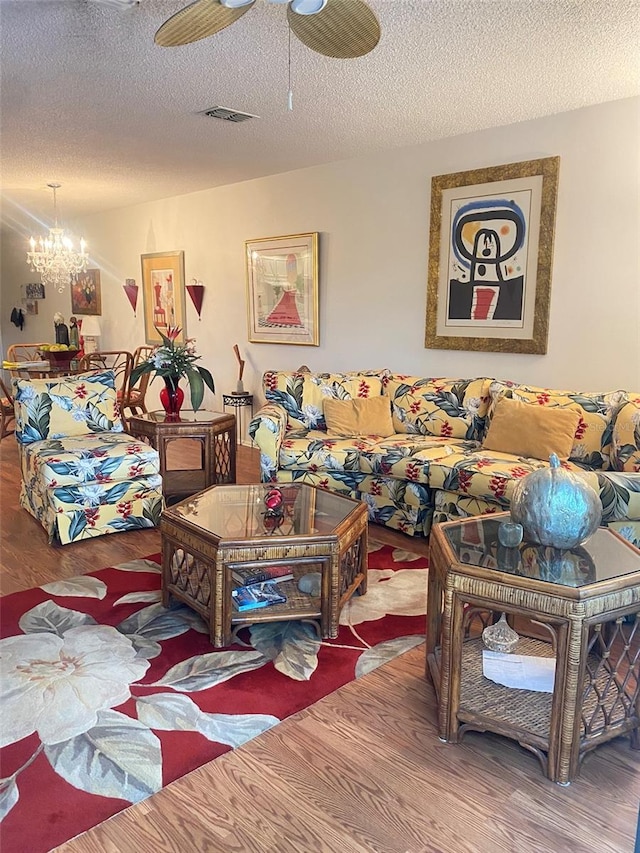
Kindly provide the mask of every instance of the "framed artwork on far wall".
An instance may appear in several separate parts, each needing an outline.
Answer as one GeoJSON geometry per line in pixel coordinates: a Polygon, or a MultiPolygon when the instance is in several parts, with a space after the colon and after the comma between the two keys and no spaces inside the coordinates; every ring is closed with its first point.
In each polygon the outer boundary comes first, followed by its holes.
{"type": "Polygon", "coordinates": [[[274,343],[319,346],[318,295],[318,231],[289,236],[256,239],[245,242],[248,319],[248,338],[251,343],[274,343]]]}
{"type": "Polygon", "coordinates": [[[29,283],[21,286],[22,290],[22,298],[30,300],[39,300],[45,298],[45,286],[41,283],[29,283]]]}
{"type": "Polygon", "coordinates": [[[439,349],[545,354],[547,346],[556,203],[560,157],[540,159],[432,177],[429,263],[425,347],[439,349]]]}
{"type": "Polygon", "coordinates": [[[159,331],[166,334],[169,327],[179,327],[181,331],[176,339],[176,343],[184,343],[186,339],[186,325],[184,251],[174,251],[141,255],[143,301],[146,343],[155,345],[163,343],[159,331]]]}
{"type": "Polygon", "coordinates": [[[71,311],[72,315],[101,315],[101,300],[100,273],[99,269],[88,269],[83,272],[75,276],[71,285],[71,311]]]}

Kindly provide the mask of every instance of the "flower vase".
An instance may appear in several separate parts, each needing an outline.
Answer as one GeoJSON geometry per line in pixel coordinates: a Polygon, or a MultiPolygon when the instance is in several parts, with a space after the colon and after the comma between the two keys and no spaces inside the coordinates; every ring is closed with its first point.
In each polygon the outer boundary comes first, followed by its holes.
{"type": "Polygon", "coordinates": [[[179,420],[180,410],[184,400],[184,392],[179,386],[179,378],[169,377],[164,377],[165,387],[160,390],[160,401],[166,413],[166,420],[179,420]]]}

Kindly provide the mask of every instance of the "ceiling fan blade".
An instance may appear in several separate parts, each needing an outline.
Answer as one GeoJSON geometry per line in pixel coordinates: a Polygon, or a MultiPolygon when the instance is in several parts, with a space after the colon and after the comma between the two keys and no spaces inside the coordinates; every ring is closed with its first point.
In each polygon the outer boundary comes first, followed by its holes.
{"type": "Polygon", "coordinates": [[[288,22],[294,34],[309,48],[324,55],[336,58],[354,58],[367,54],[375,48],[380,38],[380,25],[374,13],[363,0],[329,0],[324,10],[312,15],[303,15],[293,12],[290,5],[287,9],[288,22]]]}
{"type": "Polygon", "coordinates": [[[249,4],[238,8],[228,8],[222,5],[216,0],[197,0],[168,18],[157,31],[154,38],[155,43],[160,46],[168,47],[188,44],[217,33],[235,21],[244,14],[254,5],[255,0],[249,4]]]}

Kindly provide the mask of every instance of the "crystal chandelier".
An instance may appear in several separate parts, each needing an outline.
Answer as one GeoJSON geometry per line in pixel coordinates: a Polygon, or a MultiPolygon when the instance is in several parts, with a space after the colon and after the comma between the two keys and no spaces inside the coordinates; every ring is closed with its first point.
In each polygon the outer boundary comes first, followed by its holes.
{"type": "Polygon", "coordinates": [[[43,284],[48,284],[56,287],[59,292],[63,292],[66,285],[70,283],[70,277],[86,270],[89,257],[85,250],[86,246],[84,239],[80,241],[80,251],[76,252],[70,239],[64,236],[64,230],[58,226],[56,191],[62,185],[49,182],[48,186],[53,190],[54,202],[54,227],[49,229],[49,237],[36,239],[30,238],[30,249],[27,253],[27,262],[35,272],[39,273],[43,284]]]}

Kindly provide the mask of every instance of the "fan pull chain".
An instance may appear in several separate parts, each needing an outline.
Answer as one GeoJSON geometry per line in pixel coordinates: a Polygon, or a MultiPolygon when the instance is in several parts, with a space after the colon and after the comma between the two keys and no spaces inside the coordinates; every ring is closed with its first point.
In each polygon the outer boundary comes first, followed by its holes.
{"type": "Polygon", "coordinates": [[[288,26],[288,110],[293,112],[293,96],[291,78],[291,28],[289,23],[288,26]]]}

